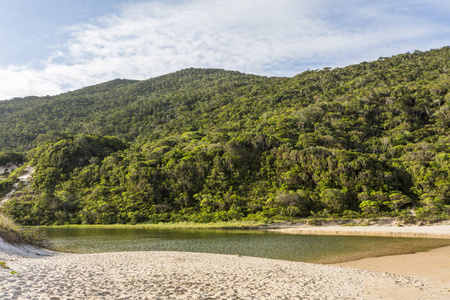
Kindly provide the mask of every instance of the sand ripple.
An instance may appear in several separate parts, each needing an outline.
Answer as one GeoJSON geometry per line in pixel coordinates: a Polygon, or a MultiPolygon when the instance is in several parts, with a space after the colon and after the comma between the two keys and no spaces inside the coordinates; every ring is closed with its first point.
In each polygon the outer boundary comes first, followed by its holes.
{"type": "Polygon", "coordinates": [[[11,269],[17,271],[19,275],[10,274],[8,270],[0,269],[0,299],[232,299],[379,299],[380,297],[388,299],[439,299],[444,291],[432,290],[417,278],[400,276],[386,273],[332,266],[228,255],[174,252],[124,252],[118,253],[83,254],[64,254],[43,258],[22,258],[7,262],[11,269]]]}

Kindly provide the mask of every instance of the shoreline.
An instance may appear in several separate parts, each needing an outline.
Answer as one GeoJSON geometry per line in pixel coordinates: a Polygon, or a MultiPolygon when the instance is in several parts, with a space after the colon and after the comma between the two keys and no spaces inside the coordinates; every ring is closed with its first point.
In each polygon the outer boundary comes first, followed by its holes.
{"type": "Polygon", "coordinates": [[[424,238],[437,238],[450,239],[450,225],[441,225],[419,226],[415,225],[407,226],[347,226],[343,225],[339,226],[310,226],[304,225],[302,226],[295,226],[283,228],[272,229],[268,229],[269,231],[293,234],[312,235],[347,235],[370,236],[399,237],[424,238]]]}
{"type": "Polygon", "coordinates": [[[450,245],[432,249],[427,251],[423,251],[407,254],[391,255],[363,258],[355,260],[330,264],[332,265],[355,268],[389,273],[407,276],[412,276],[429,277],[450,283],[450,245]]]}
{"type": "MultiPolygon", "coordinates": [[[[383,272],[418,279],[431,289],[439,289],[444,292],[438,298],[426,297],[423,299],[450,299],[450,246],[446,246],[423,252],[417,252],[410,254],[392,255],[377,257],[371,257],[345,262],[333,264],[334,266],[347,267],[354,269],[358,269],[379,272],[383,272]]],[[[397,299],[402,299],[402,295],[381,285],[379,291],[380,296],[384,296],[388,298],[397,299]]],[[[405,290],[405,294],[411,292],[405,290]]]]}
{"type": "MultiPolygon", "coordinates": [[[[178,252],[126,252],[83,254],[71,254],[61,253],[44,257],[37,255],[33,258],[29,258],[12,255],[6,257],[9,270],[0,268],[0,298],[11,299],[35,298],[40,299],[128,299],[209,299],[278,299],[282,298],[331,299],[450,299],[450,245],[428,251],[411,254],[392,255],[366,258],[333,264],[316,264],[232,255],[178,252]],[[10,270],[17,272],[18,275],[10,274],[10,270]]],[[[437,225],[435,226],[368,226],[298,227],[271,229],[278,232],[298,234],[368,235],[396,236],[399,234],[432,238],[438,237],[450,238],[450,225],[437,225]]]]}
{"type": "MultiPolygon", "coordinates": [[[[307,225],[290,227],[286,228],[272,229],[270,231],[290,234],[313,235],[353,236],[368,236],[387,237],[410,238],[441,239],[450,240],[450,224],[442,225],[420,226],[416,225],[402,226],[388,226],[382,225],[360,226],[322,226],[312,227],[307,225]]],[[[447,277],[450,278],[450,245],[437,243],[436,247],[432,246],[428,246],[418,250],[411,251],[405,250],[401,250],[389,252],[380,252],[376,251],[367,253],[361,257],[355,257],[349,256],[341,260],[324,264],[344,266],[389,272],[406,275],[403,271],[404,269],[399,267],[399,273],[395,273],[395,259],[402,257],[408,257],[411,265],[419,266],[428,270],[435,268],[439,268],[441,265],[435,261],[431,261],[426,264],[420,263],[420,259],[426,258],[427,253],[434,252],[441,253],[441,261],[448,261],[447,265],[447,277]],[[414,257],[421,257],[419,260],[414,257]],[[386,268],[382,267],[386,264],[386,268]],[[368,263],[369,260],[372,264],[368,263]]]]}

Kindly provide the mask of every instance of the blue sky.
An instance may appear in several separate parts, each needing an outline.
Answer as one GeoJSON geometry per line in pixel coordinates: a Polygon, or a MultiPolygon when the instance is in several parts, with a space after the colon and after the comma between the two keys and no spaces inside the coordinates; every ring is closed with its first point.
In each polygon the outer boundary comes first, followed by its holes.
{"type": "Polygon", "coordinates": [[[220,68],[267,76],[293,76],[306,70],[327,67],[341,67],[386,56],[418,50],[424,51],[450,45],[450,1],[434,0],[371,0],[188,0],[157,1],[133,0],[0,0],[0,99],[34,95],[52,95],[118,78],[137,79],[147,79],[189,67],[220,68]]]}

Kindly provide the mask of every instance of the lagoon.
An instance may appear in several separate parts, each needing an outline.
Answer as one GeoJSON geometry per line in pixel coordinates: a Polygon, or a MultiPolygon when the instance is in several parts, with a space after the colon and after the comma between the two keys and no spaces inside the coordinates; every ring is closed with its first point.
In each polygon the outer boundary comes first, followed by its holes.
{"type": "Polygon", "coordinates": [[[60,227],[39,228],[45,233],[51,242],[55,250],[80,253],[118,252],[125,251],[176,251],[213,253],[260,257],[295,261],[319,263],[332,263],[357,259],[366,257],[410,253],[427,250],[443,246],[450,245],[450,239],[399,238],[385,237],[353,236],[294,235],[261,230],[163,229],[112,228],[60,227]]]}

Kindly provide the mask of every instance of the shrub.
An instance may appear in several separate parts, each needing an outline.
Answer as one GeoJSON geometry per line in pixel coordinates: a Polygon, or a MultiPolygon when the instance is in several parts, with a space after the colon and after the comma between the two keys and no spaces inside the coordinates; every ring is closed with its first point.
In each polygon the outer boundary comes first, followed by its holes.
{"type": "Polygon", "coordinates": [[[40,247],[49,247],[50,244],[47,238],[43,233],[39,232],[37,228],[33,228],[32,230],[20,230],[18,226],[10,218],[0,215],[0,237],[6,242],[13,244],[26,244],[35,246],[40,247]]]}

